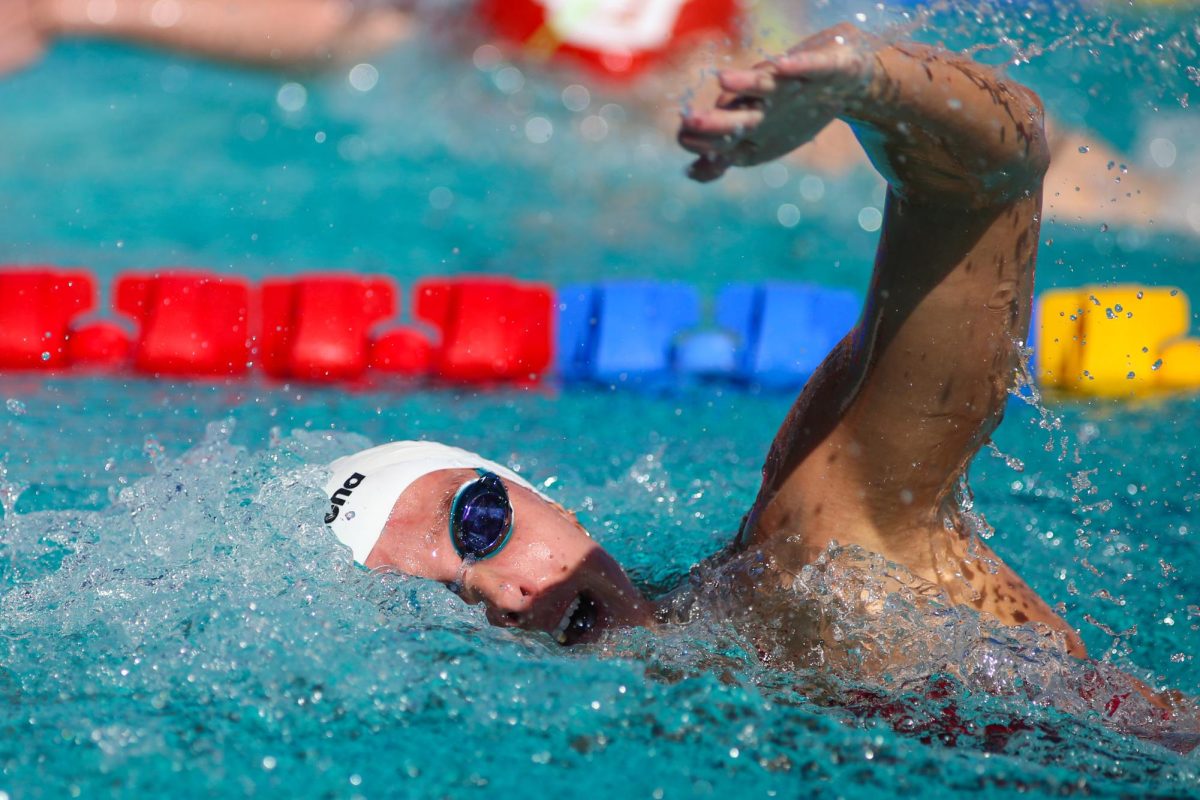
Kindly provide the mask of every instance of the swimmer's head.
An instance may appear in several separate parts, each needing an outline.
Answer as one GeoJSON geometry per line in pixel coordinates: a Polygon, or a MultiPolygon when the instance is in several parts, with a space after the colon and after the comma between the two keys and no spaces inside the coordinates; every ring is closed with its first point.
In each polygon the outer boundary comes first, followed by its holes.
{"type": "Polygon", "coordinates": [[[615,560],[594,542],[574,517],[509,469],[467,451],[431,442],[396,442],[340,459],[332,463],[326,521],[358,562],[370,568],[386,568],[444,583],[470,603],[484,602],[490,623],[549,632],[562,644],[594,641],[606,627],[647,623],[651,608],[615,560]]]}

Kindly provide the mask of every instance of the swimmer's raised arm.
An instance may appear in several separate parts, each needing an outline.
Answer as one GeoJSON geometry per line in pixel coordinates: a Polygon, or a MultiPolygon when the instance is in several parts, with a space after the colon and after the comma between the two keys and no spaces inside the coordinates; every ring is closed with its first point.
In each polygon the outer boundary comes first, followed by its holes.
{"type": "Polygon", "coordinates": [[[1048,161],[1040,101],[1031,91],[964,57],[917,45],[890,43],[843,25],[809,39],[779,59],[719,75],[725,94],[715,107],[685,118],[680,143],[700,156],[691,173],[700,180],[714,179],[729,167],[762,163],[803,144],[835,117],[849,121],[874,164],[890,183],[872,283],[860,323],[819,367],[778,432],[765,464],[763,485],[738,541],[765,552],[783,573],[800,569],[833,541],[858,544],[890,558],[945,589],[952,599],[990,611],[1008,624],[1038,620],[1065,634],[1074,653],[1084,653],[1076,633],[980,542],[971,552],[953,490],[970,460],[1001,419],[1029,320],[1041,201],[1041,180],[1048,161]]]}
{"type": "MultiPolygon", "coordinates": [[[[10,35],[15,37],[18,23],[26,32],[21,41],[46,41],[58,37],[99,37],[117,39],[187,52],[208,57],[268,65],[308,65],[330,59],[346,59],[364,56],[409,36],[411,21],[406,13],[385,5],[364,6],[345,0],[89,0],[0,0],[11,7],[10,35]]],[[[0,8],[0,42],[4,39],[5,15],[0,8]]],[[[16,59],[7,64],[0,58],[0,68],[19,66],[16,59]]],[[[22,61],[37,55],[31,49],[22,61]]]]}

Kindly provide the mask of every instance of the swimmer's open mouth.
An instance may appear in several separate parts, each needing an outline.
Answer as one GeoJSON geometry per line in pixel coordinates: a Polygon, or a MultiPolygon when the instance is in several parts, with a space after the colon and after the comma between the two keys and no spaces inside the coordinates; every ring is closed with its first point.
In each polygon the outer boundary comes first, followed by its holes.
{"type": "Polygon", "coordinates": [[[601,606],[587,592],[581,592],[568,607],[558,625],[552,633],[555,640],[564,647],[595,640],[600,634],[601,606]]]}

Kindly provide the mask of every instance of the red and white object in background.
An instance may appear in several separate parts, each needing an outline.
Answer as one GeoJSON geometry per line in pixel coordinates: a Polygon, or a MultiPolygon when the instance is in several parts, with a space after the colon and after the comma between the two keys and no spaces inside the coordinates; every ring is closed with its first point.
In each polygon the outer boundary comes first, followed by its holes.
{"type": "Polygon", "coordinates": [[[481,13],[486,21],[501,38],[518,43],[532,57],[560,57],[575,60],[610,78],[627,79],[636,76],[664,56],[685,46],[699,38],[736,35],[739,16],[739,0],[481,0],[481,13]]]}

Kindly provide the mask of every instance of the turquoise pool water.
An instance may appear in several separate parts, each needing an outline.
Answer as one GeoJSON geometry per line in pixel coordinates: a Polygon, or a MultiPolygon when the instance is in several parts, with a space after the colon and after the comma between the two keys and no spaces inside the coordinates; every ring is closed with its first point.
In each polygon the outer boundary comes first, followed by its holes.
{"type": "MultiPolygon", "coordinates": [[[[440,587],[353,569],[322,526],[321,463],[368,443],[415,436],[438,438],[511,460],[579,514],[643,585],[666,588],[726,542],[755,491],[761,456],[792,398],[705,387],[652,395],[586,389],[488,392],[157,383],[138,379],[3,377],[0,428],[0,793],[11,798],[145,794],[483,797],[508,792],[645,797],[919,796],[1191,796],[1200,792],[1200,761],[1117,731],[1081,709],[1055,710],[1012,695],[1069,671],[1016,634],[992,630],[965,615],[896,624],[912,657],[911,672],[947,676],[866,686],[764,669],[735,631],[704,621],[657,636],[622,632],[599,646],[564,651],[544,638],[497,629],[440,587]]],[[[593,96],[587,112],[567,112],[557,85],[529,75],[522,90],[506,95],[495,76],[420,48],[378,62],[379,83],[366,94],[349,88],[344,75],[278,77],[104,45],[61,45],[39,67],[0,84],[0,259],[90,265],[101,276],[162,263],[196,265],[258,277],[331,266],[412,277],[488,269],[561,283],[604,274],[685,278],[708,291],[734,278],[799,277],[862,289],[876,236],[858,225],[859,210],[879,201],[874,181],[861,174],[800,193],[805,174],[752,171],[717,188],[682,182],[683,154],[609,97],[593,96]],[[555,135],[538,146],[525,133],[532,116],[550,121],[555,135]],[[590,114],[604,120],[607,136],[593,143],[576,131],[590,114]],[[796,228],[779,224],[781,203],[801,209],[796,228]]],[[[1200,402],[1182,396],[1131,404],[1051,403],[1047,416],[1015,400],[1008,419],[972,471],[976,505],[995,529],[991,544],[1081,631],[1092,653],[1152,682],[1200,695],[1196,463],[1200,455],[1200,402]]],[[[1108,125],[1107,136],[1135,150],[1142,131],[1187,111],[1167,104],[1184,84],[1146,87],[1134,44],[1118,44],[1105,62],[1062,47],[1019,70],[1072,120],[1108,125]],[[1125,99],[1136,110],[1115,120],[1097,111],[1125,99]]],[[[1179,284],[1199,298],[1193,238],[1051,219],[1040,265],[1043,286],[1116,279],[1179,284]]]]}

